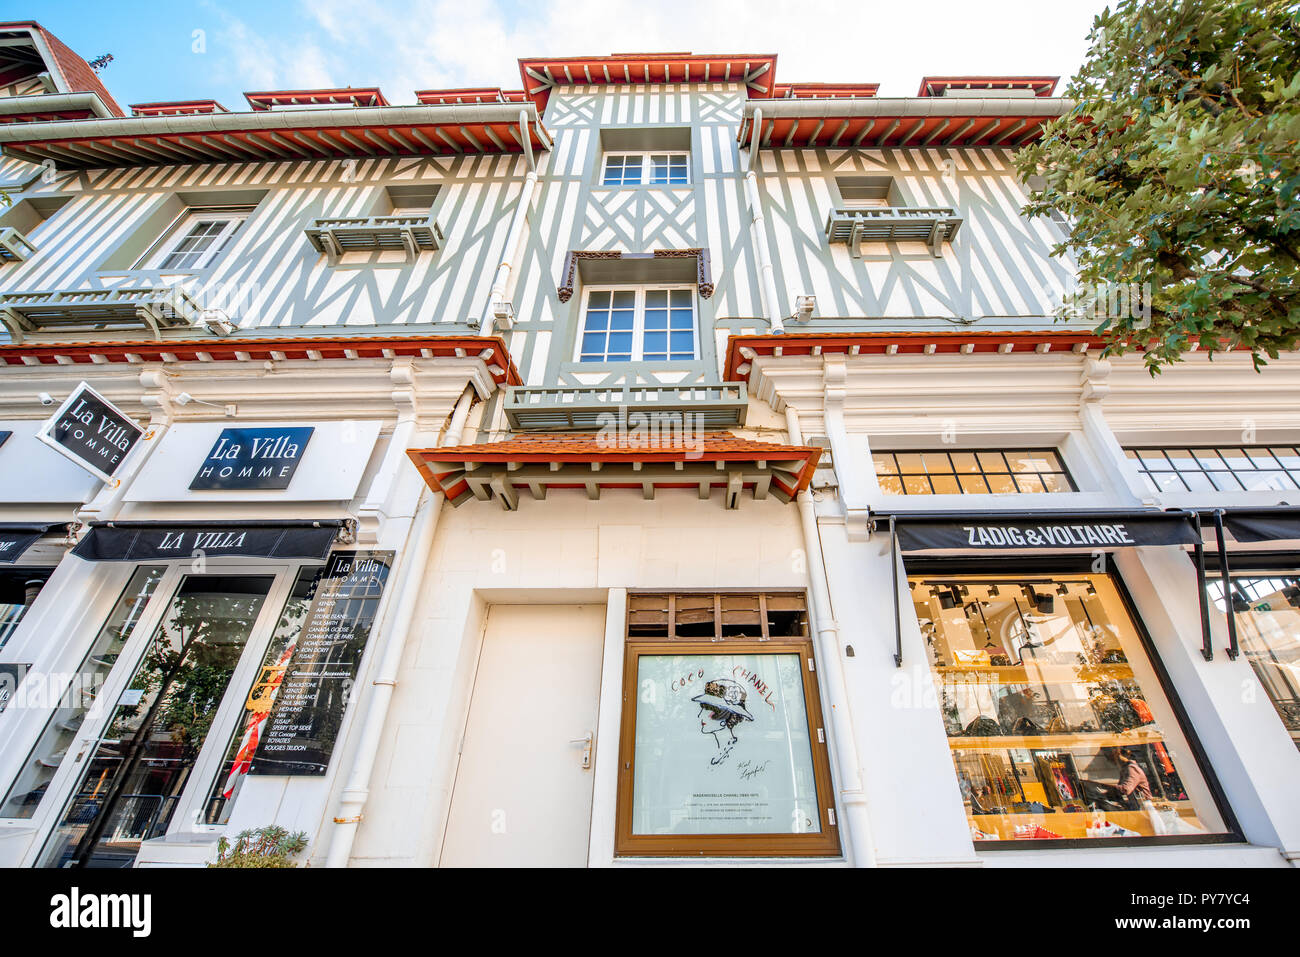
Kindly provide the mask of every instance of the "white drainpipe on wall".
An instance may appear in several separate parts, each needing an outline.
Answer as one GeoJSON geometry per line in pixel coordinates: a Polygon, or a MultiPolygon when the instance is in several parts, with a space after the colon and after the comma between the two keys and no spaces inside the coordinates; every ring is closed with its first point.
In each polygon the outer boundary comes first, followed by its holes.
{"type": "Polygon", "coordinates": [[[528,131],[527,114],[521,110],[519,120],[528,168],[518,202],[496,272],[490,294],[482,316],[479,334],[484,337],[493,333],[494,314],[498,304],[504,300],[506,286],[516,259],[533,193],[538,179],[528,131]]]}
{"type": "Polygon", "coordinates": [[[765,224],[755,165],[759,148],[762,125],[762,109],[755,109],[753,118],[748,161],[744,179],[746,195],[751,213],[751,241],[760,266],[760,295],[765,315],[774,334],[784,334],[779,295],[776,287],[773,268],[767,243],[765,224]]]}
{"type": "MultiPolygon", "coordinates": [[[[418,599],[422,593],[426,569],[432,553],[435,532],[443,500],[443,493],[421,493],[421,502],[408,541],[409,563],[403,575],[372,686],[366,711],[360,716],[361,730],[354,758],[343,788],[326,859],[326,867],[346,867],[369,794],[371,779],[397,677],[418,599]]],[[[441,446],[459,445],[474,394],[473,386],[468,386],[456,405],[441,446]]]]}
{"type": "MultiPolygon", "coordinates": [[[[848,856],[851,864],[858,867],[875,866],[876,860],[867,809],[841,656],[838,625],[832,613],[825,565],[823,559],[814,503],[809,490],[798,493],[797,502],[801,522],[812,600],[813,624],[817,634],[827,702],[830,708],[834,743],[840,779],[841,835],[847,834],[848,856]]],[[[797,410],[787,403],[786,410],[788,439],[791,445],[802,445],[803,439],[797,410]]]]}

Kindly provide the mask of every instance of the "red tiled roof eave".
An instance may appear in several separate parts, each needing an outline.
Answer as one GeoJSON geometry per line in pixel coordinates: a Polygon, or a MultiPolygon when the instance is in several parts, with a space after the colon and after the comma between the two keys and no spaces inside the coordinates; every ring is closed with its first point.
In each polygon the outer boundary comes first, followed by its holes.
{"type": "Polygon", "coordinates": [[[1082,353],[1105,348],[1107,340],[1091,332],[1033,331],[915,331],[836,333],[797,332],[780,335],[762,334],[729,336],[723,381],[749,381],[753,358],[777,356],[787,358],[832,354],[869,355],[892,355],[988,353],[1034,354],[1067,352],[1082,353]]]}
{"type": "Polygon", "coordinates": [[[117,341],[111,343],[71,342],[56,344],[0,344],[0,365],[27,366],[36,365],[63,366],[83,364],[127,363],[135,356],[139,361],[164,362],[171,356],[177,361],[239,361],[245,358],[264,360],[278,356],[295,360],[310,360],[314,352],[320,359],[383,358],[388,355],[434,358],[483,358],[498,385],[523,385],[504,340],[498,336],[413,336],[332,337],[334,336],[178,339],[117,341]]]}
{"type": "Polygon", "coordinates": [[[70,48],[36,21],[13,21],[0,23],[0,31],[6,31],[26,29],[34,35],[38,35],[49,51],[54,62],[46,65],[58,74],[69,92],[91,92],[96,94],[111,113],[120,117],[126,115],[122,109],[87,62],[70,48]]]}
{"type": "Polygon", "coordinates": [[[523,88],[536,105],[539,115],[544,113],[551,89],[551,81],[540,80],[530,71],[551,77],[555,85],[585,85],[744,81],[747,74],[755,79],[746,85],[748,97],[771,98],[775,85],[776,54],[635,53],[579,57],[535,57],[518,59],[523,88]]]}
{"type": "MultiPolygon", "coordinates": [[[[798,468],[795,485],[784,490],[791,498],[808,487],[821,454],[820,448],[777,444],[741,438],[726,432],[703,433],[699,449],[677,441],[662,446],[651,436],[638,437],[635,433],[606,436],[598,433],[533,433],[491,443],[408,450],[408,456],[432,489],[458,501],[465,491],[465,476],[455,466],[474,465],[496,465],[511,466],[559,463],[563,465],[681,463],[796,463],[798,468]]],[[[601,473],[584,473],[582,483],[558,474],[546,483],[549,487],[582,487],[589,480],[608,488],[638,487],[639,483],[623,475],[601,479],[601,473]]],[[[700,480],[684,474],[679,480],[653,483],[658,487],[696,487],[700,480]]],[[[717,480],[725,482],[725,472],[720,472],[717,480]]]]}

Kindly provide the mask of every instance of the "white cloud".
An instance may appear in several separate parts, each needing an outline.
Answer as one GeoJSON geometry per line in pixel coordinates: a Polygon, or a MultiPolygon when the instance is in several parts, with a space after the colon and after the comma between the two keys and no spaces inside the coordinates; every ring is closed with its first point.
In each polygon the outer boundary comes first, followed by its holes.
{"type": "Polygon", "coordinates": [[[365,3],[354,0],[301,0],[293,28],[272,34],[223,13],[219,41],[230,53],[220,80],[246,89],[378,84],[393,103],[413,102],[415,89],[472,86],[520,86],[517,58],[542,55],[596,55],[629,51],[668,51],[777,53],[779,81],[881,81],[883,95],[913,95],[924,73],[1071,74],[1086,49],[1085,35],[1101,0],[983,0],[926,0],[922,3],[881,2],[877,0],[659,0],[652,4],[622,0],[559,0],[542,4],[497,0],[393,0],[365,3]]]}

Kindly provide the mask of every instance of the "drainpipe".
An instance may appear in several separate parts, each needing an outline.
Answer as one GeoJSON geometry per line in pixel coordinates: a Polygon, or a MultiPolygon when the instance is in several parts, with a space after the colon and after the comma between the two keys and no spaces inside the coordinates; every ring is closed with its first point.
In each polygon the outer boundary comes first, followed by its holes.
{"type": "MultiPolygon", "coordinates": [[[[830,710],[834,745],[840,776],[840,805],[844,818],[840,829],[842,837],[847,833],[850,862],[855,867],[874,867],[876,862],[858,756],[841,656],[838,624],[832,614],[828,583],[813,500],[809,489],[798,493],[797,500],[808,567],[814,626],[817,634],[825,689],[830,710]]],[[[797,409],[786,403],[788,441],[793,445],[804,444],[797,409]]]]}
{"type": "MultiPolygon", "coordinates": [[[[418,600],[422,593],[425,574],[432,552],[438,518],[443,500],[442,493],[423,494],[409,538],[409,564],[394,602],[394,610],[375,676],[367,709],[361,717],[361,730],[356,751],[333,820],[335,827],[329,843],[326,867],[346,867],[369,794],[371,779],[398,673],[418,600]]],[[[474,393],[473,386],[468,386],[455,407],[441,446],[459,445],[474,393]]]]}
{"type": "Polygon", "coordinates": [[[745,175],[745,190],[752,217],[751,226],[751,242],[758,258],[760,269],[760,295],[765,316],[768,320],[773,334],[783,334],[784,330],[775,279],[766,238],[765,223],[755,167],[756,158],[759,150],[762,125],[762,109],[755,109],[752,121],[749,155],[745,175]]]}
{"type": "Polygon", "coordinates": [[[538,179],[530,139],[526,112],[521,110],[519,116],[522,140],[529,169],[526,174],[521,192],[495,276],[488,302],[482,315],[479,336],[492,335],[495,309],[504,299],[505,289],[516,259],[533,193],[538,179]]]}

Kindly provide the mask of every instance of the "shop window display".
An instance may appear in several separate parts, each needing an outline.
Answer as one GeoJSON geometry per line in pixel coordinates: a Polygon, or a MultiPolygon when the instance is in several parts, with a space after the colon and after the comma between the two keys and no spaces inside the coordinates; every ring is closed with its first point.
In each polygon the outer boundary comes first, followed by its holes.
{"type": "Polygon", "coordinates": [[[1228,830],[1114,583],[1106,575],[1082,574],[1058,578],[911,576],[913,602],[935,676],[939,700],[972,837],[977,842],[1079,840],[1202,839],[1228,830]]]}
{"type": "MultiPolygon", "coordinates": [[[[1257,573],[1247,575],[1234,575],[1232,579],[1231,610],[1236,622],[1238,638],[1243,655],[1250,664],[1293,741],[1300,749],[1300,578],[1294,573],[1257,573]]],[[[1220,581],[1210,581],[1209,586],[1211,597],[1221,611],[1228,611],[1220,581]]]]}

